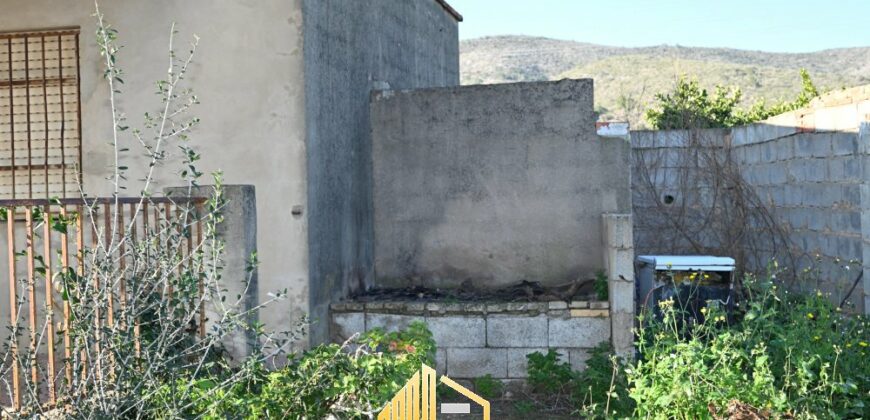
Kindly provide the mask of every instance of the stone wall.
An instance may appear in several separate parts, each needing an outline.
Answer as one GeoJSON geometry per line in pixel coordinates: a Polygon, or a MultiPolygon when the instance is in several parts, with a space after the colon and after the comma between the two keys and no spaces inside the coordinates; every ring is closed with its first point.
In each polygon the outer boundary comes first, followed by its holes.
{"type": "Polygon", "coordinates": [[[403,286],[416,282],[433,287],[453,287],[469,279],[477,287],[498,287],[526,279],[547,284],[562,284],[581,277],[592,278],[595,271],[603,268],[604,249],[601,245],[601,215],[608,212],[625,213],[630,210],[630,147],[625,138],[599,137],[596,133],[591,80],[565,80],[557,82],[527,83],[379,92],[372,99],[376,284],[383,286],[403,286]]]}
{"type": "Polygon", "coordinates": [[[398,330],[417,320],[425,322],[431,331],[438,346],[436,354],[436,371],[457,379],[471,379],[487,375],[500,379],[523,379],[527,377],[526,355],[536,352],[546,353],[548,348],[554,348],[576,369],[583,370],[591,348],[610,339],[611,328],[608,302],[573,301],[569,302],[501,303],[432,303],[410,302],[340,303],[332,305],[332,340],[340,343],[355,333],[380,328],[390,331],[398,330]]]}

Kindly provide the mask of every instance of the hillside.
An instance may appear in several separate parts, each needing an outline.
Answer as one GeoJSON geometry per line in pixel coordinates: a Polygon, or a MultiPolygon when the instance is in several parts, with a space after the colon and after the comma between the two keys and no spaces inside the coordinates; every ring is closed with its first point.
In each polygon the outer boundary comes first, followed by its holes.
{"type": "Polygon", "coordinates": [[[700,48],[676,46],[658,46],[633,48],[613,47],[569,41],[520,36],[500,36],[466,40],[461,42],[461,68],[463,84],[494,83],[592,77],[595,81],[596,107],[606,119],[628,119],[635,127],[642,126],[642,112],[655,93],[671,89],[675,79],[681,75],[695,77],[708,87],[718,84],[740,87],[744,92],[744,102],[748,104],[762,98],[771,101],[790,97],[800,89],[799,68],[807,68],[818,87],[827,90],[870,83],[870,47],[829,50],[810,53],[791,54],[716,48],[700,48]]]}

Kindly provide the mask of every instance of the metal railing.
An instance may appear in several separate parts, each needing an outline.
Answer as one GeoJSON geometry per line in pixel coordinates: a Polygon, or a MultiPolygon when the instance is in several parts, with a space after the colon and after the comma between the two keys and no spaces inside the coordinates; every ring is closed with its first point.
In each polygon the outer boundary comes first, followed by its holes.
{"type": "MultiPolygon", "coordinates": [[[[5,276],[8,287],[0,292],[7,295],[0,303],[0,337],[6,345],[5,369],[0,380],[0,387],[5,386],[0,401],[18,409],[22,399],[22,379],[27,379],[30,393],[35,386],[39,390],[37,398],[50,403],[56,402],[64,384],[73,381],[74,369],[86,369],[86,366],[73,366],[74,356],[69,327],[71,313],[70,300],[56,282],[63,273],[72,273],[93,283],[94,288],[102,288],[99,276],[89,276],[87,255],[90,249],[111,247],[114,260],[119,267],[120,278],[105,295],[104,313],[97,312],[94,334],[99,335],[101,330],[117,326],[130,296],[126,285],[136,270],[125,270],[130,254],[127,248],[138,240],[166,236],[171,228],[180,240],[173,242],[179,254],[188,256],[203,243],[204,223],[200,216],[207,200],[203,198],[125,198],[0,200],[0,226],[5,223],[5,229],[0,228],[0,249],[5,246],[7,259],[0,261],[0,276],[5,276]]],[[[205,310],[200,301],[195,334],[205,335],[205,310]]],[[[140,350],[139,323],[135,320],[135,349],[140,350]]],[[[92,338],[96,350],[99,354],[100,336],[92,338]]],[[[199,279],[199,295],[203,296],[203,283],[199,279]]]]}

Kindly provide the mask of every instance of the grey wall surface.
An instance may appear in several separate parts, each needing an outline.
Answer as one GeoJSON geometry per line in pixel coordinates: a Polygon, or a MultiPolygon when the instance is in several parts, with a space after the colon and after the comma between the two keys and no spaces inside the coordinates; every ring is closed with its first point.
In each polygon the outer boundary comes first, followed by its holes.
{"type": "Polygon", "coordinates": [[[715,181],[703,163],[706,158],[723,159],[722,148],[729,134],[729,130],[700,130],[693,132],[681,130],[669,130],[651,131],[642,130],[631,132],[633,162],[632,177],[632,199],[634,222],[634,240],[638,255],[651,254],[704,254],[717,247],[719,241],[706,220],[716,212],[717,203],[712,192],[716,190],[715,181]],[[683,230],[673,229],[675,224],[682,226],[683,230]]]}
{"type": "MultiPolygon", "coordinates": [[[[858,135],[854,132],[797,132],[762,136],[744,129],[736,129],[733,134],[734,146],[732,154],[745,179],[787,229],[794,248],[793,253],[799,270],[810,268],[816,272],[803,275],[796,286],[805,291],[820,290],[831,294],[838,304],[858,275],[863,256],[861,187],[864,182],[861,157],[858,153],[858,135]],[[859,266],[844,269],[850,260],[858,261],[859,266]]],[[[863,289],[860,284],[850,299],[861,310],[863,306],[863,289]]],[[[761,255],[771,258],[778,254],[776,249],[759,249],[761,255]]]]}
{"type": "Polygon", "coordinates": [[[325,322],[330,301],[373,282],[371,168],[371,133],[369,113],[369,97],[373,88],[409,89],[423,87],[459,85],[458,43],[458,26],[456,20],[435,0],[394,1],[390,0],[338,0],[334,1],[306,0],[303,4],[304,39],[308,209],[309,312],[314,324],[311,330],[311,341],[317,343],[327,340],[325,322]]]}
{"type": "Polygon", "coordinates": [[[623,139],[596,136],[591,79],[551,82],[471,86],[411,91],[386,91],[376,94],[372,100],[375,224],[375,267],[378,286],[404,286],[416,280],[433,287],[454,286],[468,279],[481,288],[500,286],[524,279],[551,284],[570,281],[603,268],[601,238],[602,212],[625,213],[630,209],[630,145],[623,139]]]}
{"type": "MultiPolygon", "coordinates": [[[[821,131],[804,132],[797,127],[757,124],[732,130],[703,130],[693,135],[705,137],[711,144],[730,145],[729,150],[721,149],[720,154],[728,153],[739,174],[785,231],[792,246],[790,251],[801,280],[794,284],[797,289],[827,291],[838,304],[859,273],[865,245],[862,235],[862,214],[870,203],[862,204],[862,188],[866,189],[863,160],[858,133],[850,131],[839,132],[821,131]],[[844,269],[850,260],[857,261],[859,265],[844,269]],[[814,273],[799,273],[808,267],[814,273]]],[[[706,211],[713,207],[723,207],[727,204],[705,193],[703,177],[706,172],[701,162],[689,156],[691,148],[687,148],[691,131],[675,131],[632,132],[634,163],[633,202],[635,218],[635,240],[640,254],[697,254],[717,248],[716,238],[704,232],[711,225],[688,218],[678,221],[692,230],[697,240],[709,248],[700,251],[678,234],[672,225],[685,200],[692,207],[706,211]],[[672,206],[661,206],[661,199],[666,193],[677,198],[672,206]],[[643,179],[644,166],[655,167],[650,176],[643,179]]],[[[764,263],[776,257],[785,266],[783,249],[774,249],[766,231],[750,224],[743,251],[749,255],[746,261],[748,270],[764,270],[764,263]]],[[[860,283],[850,299],[861,310],[863,303],[863,289],[860,283]]],[[[870,229],[870,220],[864,224],[870,229]]]]}

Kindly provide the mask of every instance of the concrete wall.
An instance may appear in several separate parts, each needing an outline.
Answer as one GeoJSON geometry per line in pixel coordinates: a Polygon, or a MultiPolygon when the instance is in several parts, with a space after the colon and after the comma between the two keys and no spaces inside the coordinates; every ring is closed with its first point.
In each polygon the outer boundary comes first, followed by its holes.
{"type": "MultiPolygon", "coordinates": [[[[324,320],[329,300],[372,280],[372,223],[369,98],[372,87],[411,88],[459,84],[457,20],[435,0],[393,1],[251,1],[163,0],[144,2],[121,0],[100,4],[107,20],[120,31],[120,64],[126,72],[120,103],[132,127],[139,127],[144,111],[154,112],[161,107],[153,83],[165,76],[170,23],[178,22],[175,44],[182,57],[195,33],[201,38],[197,54],[187,79],[202,103],[191,112],[203,120],[192,136],[191,145],[202,152],[201,171],[223,170],[226,182],[257,186],[259,228],[260,294],[287,289],[290,298],[279,308],[262,313],[261,320],[274,329],[293,325],[304,314],[311,314],[315,322],[324,320]]],[[[0,31],[81,26],[81,89],[85,188],[91,196],[106,196],[112,188],[104,179],[113,154],[106,144],[110,138],[111,122],[96,39],[93,3],[85,1],[4,0],[0,31]]],[[[132,144],[124,163],[131,168],[127,191],[134,195],[142,188],[136,181],[148,167],[133,138],[124,138],[132,144]]],[[[164,147],[170,155],[167,165],[160,170],[155,190],[179,183],[180,160],[176,144],[164,147]]],[[[325,340],[326,326],[321,322],[311,330],[314,342],[325,340]]]]}
{"type": "Polygon", "coordinates": [[[372,99],[375,224],[375,267],[378,286],[404,286],[413,278],[435,287],[454,286],[471,279],[477,286],[496,287],[524,279],[559,285],[603,268],[601,217],[604,212],[627,213],[630,207],[630,145],[623,139],[596,136],[591,79],[553,82],[471,86],[411,91],[382,91],[372,99]]]}
{"type": "MultiPolygon", "coordinates": [[[[306,162],[303,72],[303,37],[302,0],[225,0],[153,1],[113,0],[99,3],[106,18],[119,32],[119,43],[124,46],[117,58],[125,73],[120,103],[132,127],[140,127],[144,111],[155,112],[160,108],[160,98],[154,94],[154,82],[166,76],[170,23],[177,22],[176,46],[180,56],[184,56],[194,33],[201,37],[196,57],[187,79],[202,102],[191,113],[203,121],[191,137],[191,144],[203,154],[199,169],[207,172],[222,169],[227,183],[256,185],[258,198],[260,286],[264,292],[287,288],[290,296],[282,310],[266,311],[261,318],[273,327],[291,325],[307,312],[308,252],[305,218],[291,216],[290,209],[306,204],[306,162]]],[[[0,30],[7,31],[73,26],[80,26],[82,124],[84,184],[90,195],[105,196],[112,191],[105,178],[112,156],[108,143],[112,125],[95,33],[94,4],[88,1],[3,0],[0,15],[0,30]]],[[[134,195],[142,188],[137,181],[147,165],[135,140],[125,136],[131,150],[124,158],[131,170],[127,191],[134,195]]],[[[178,145],[170,144],[164,150],[170,154],[170,163],[159,169],[159,179],[154,191],[179,184],[178,145]]]]}
{"type": "Polygon", "coordinates": [[[405,328],[413,321],[424,321],[432,332],[437,346],[435,367],[438,372],[459,379],[473,379],[487,375],[506,381],[524,381],[527,376],[527,355],[536,352],[546,353],[549,348],[555,349],[577,370],[583,370],[591,348],[610,340],[611,326],[608,302],[572,301],[574,302],[456,303],[391,302],[332,304],[332,340],[341,343],[353,335],[376,328],[393,331],[405,328]]]}
{"type": "MultiPolygon", "coordinates": [[[[858,272],[843,273],[836,260],[862,260],[861,215],[861,183],[863,183],[860,159],[857,155],[857,133],[838,133],[813,132],[793,134],[769,139],[746,136],[739,129],[734,133],[736,142],[733,154],[747,182],[755,187],[756,192],[787,228],[794,245],[800,268],[813,266],[820,270],[823,283],[803,285],[809,288],[818,288],[835,293],[844,293],[843,289],[858,272]]],[[[775,256],[777,251],[766,247],[758,250],[768,258],[775,256]]]]}
{"type": "MultiPolygon", "coordinates": [[[[859,87],[828,94],[815,100],[808,108],[780,115],[763,122],[729,130],[703,130],[695,134],[685,131],[637,132],[631,133],[635,157],[657,160],[655,191],[637,178],[642,160],[635,160],[635,180],[633,184],[636,243],[640,253],[698,253],[697,249],[674,233],[668,209],[656,211],[655,195],[674,194],[677,207],[685,197],[697,207],[707,209],[724,204],[703,193],[686,187],[685,178],[705,173],[698,160],[686,159],[687,145],[693,135],[704,137],[713,145],[719,144],[722,156],[727,155],[744,181],[750,186],[767,209],[786,231],[792,247],[790,251],[801,280],[794,285],[803,290],[819,289],[831,294],[831,299],[839,304],[862,270],[869,276],[870,258],[870,177],[867,154],[870,141],[870,87],[859,87]],[[813,273],[802,273],[803,269],[811,269],[813,273]]],[[[745,245],[755,258],[747,261],[747,268],[758,270],[773,257],[784,258],[783,249],[775,249],[759,226],[750,223],[745,245]]],[[[850,299],[859,312],[870,309],[867,294],[870,281],[857,286],[850,299]]],[[[715,238],[699,238],[712,248],[716,246],[715,238]]],[[[697,226],[700,233],[706,226],[697,226]]]]}
{"type": "Polygon", "coordinates": [[[632,199],[634,222],[634,239],[638,254],[701,254],[719,252],[721,239],[714,226],[709,225],[708,219],[723,207],[723,202],[715,200],[716,179],[703,163],[707,159],[716,159],[721,162],[724,156],[723,149],[729,130],[701,130],[695,131],[673,130],[649,131],[631,131],[632,153],[632,199]],[[674,225],[682,226],[683,230],[674,229],[674,225]]]}
{"type": "Polygon", "coordinates": [[[307,0],[302,4],[305,24],[304,35],[308,201],[308,219],[310,286],[308,292],[310,314],[315,323],[311,330],[312,342],[326,341],[326,319],[329,303],[351,291],[372,284],[373,272],[371,170],[371,130],[369,114],[369,99],[372,89],[409,89],[421,87],[452,86],[459,84],[458,44],[458,26],[454,16],[435,0],[417,0],[407,1],[375,0],[369,1],[341,0],[333,1],[307,0]]]}

